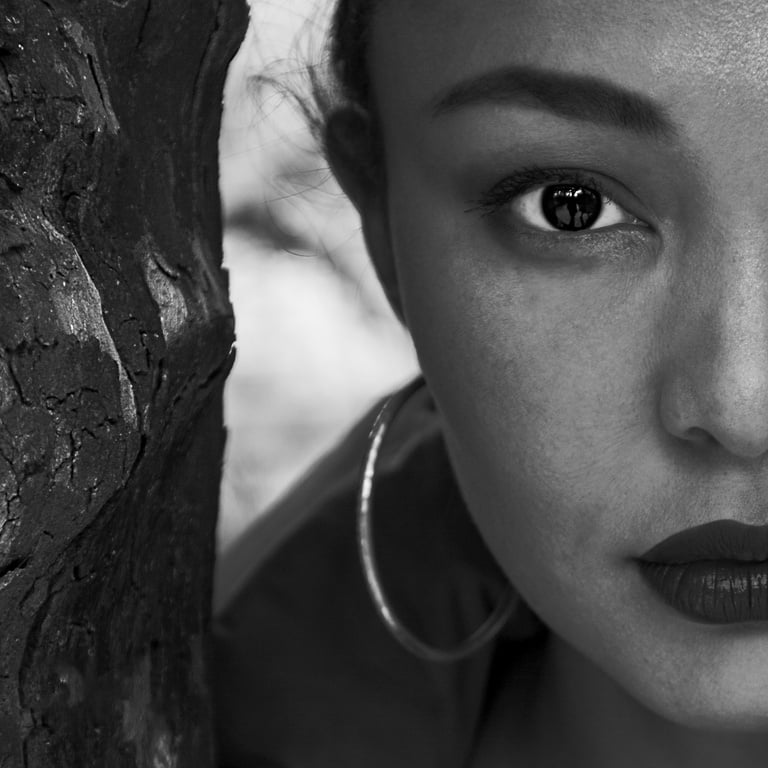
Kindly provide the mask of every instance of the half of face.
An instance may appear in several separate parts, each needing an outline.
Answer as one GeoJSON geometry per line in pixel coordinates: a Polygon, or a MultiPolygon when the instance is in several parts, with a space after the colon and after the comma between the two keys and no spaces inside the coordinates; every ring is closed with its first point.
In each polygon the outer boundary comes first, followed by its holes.
{"type": "MultiPolygon", "coordinates": [[[[452,462],[471,513],[496,558],[533,608],[561,638],[653,712],[687,726],[755,731],[768,728],[768,623],[728,625],[717,631],[668,607],[641,577],[636,560],[660,540],[689,527],[721,519],[768,524],[768,198],[763,191],[768,171],[768,77],[768,6],[755,2],[634,2],[448,0],[438,3],[389,0],[380,7],[373,29],[371,71],[385,154],[385,189],[347,183],[363,218],[369,249],[412,333],[422,366],[443,419],[452,462]]],[[[340,152],[333,158],[339,174],[353,180],[356,173],[340,152]]]]}

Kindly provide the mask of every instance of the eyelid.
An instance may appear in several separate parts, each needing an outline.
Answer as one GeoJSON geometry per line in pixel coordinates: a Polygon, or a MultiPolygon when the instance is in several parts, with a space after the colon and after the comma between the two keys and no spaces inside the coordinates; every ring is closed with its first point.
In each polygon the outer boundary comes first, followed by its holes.
{"type": "MultiPolygon", "coordinates": [[[[635,197],[622,183],[609,177],[607,183],[602,182],[599,174],[576,168],[560,167],[543,167],[532,165],[521,168],[510,174],[494,185],[478,199],[472,201],[475,205],[466,212],[471,213],[480,211],[483,218],[504,213],[513,199],[535,189],[559,184],[588,187],[594,190],[627,213],[639,225],[651,227],[645,217],[637,214],[621,202],[617,202],[617,197],[635,197]],[[612,192],[611,187],[620,189],[623,193],[617,196],[612,192]]],[[[580,233],[564,233],[557,230],[541,230],[535,231],[548,232],[559,232],[571,237],[580,233]]],[[[630,208],[645,208],[637,202],[630,208]]],[[[583,234],[602,230],[583,230],[583,234]]]]}
{"type": "Polygon", "coordinates": [[[564,184],[560,185],[540,184],[513,196],[506,205],[507,211],[515,216],[527,226],[536,231],[551,233],[559,233],[573,236],[589,232],[593,233],[624,224],[636,225],[640,223],[638,219],[610,196],[603,192],[594,185],[587,187],[600,196],[601,206],[596,219],[590,226],[580,230],[570,231],[564,231],[552,225],[546,218],[543,212],[543,197],[546,190],[556,186],[579,188],[586,188],[581,184],[564,184]]]}

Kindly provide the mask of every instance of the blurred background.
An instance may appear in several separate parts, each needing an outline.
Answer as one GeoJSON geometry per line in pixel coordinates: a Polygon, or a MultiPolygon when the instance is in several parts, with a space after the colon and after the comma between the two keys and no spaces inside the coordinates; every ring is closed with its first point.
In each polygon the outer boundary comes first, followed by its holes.
{"type": "Polygon", "coordinates": [[[275,500],[378,398],[415,375],[417,366],[410,340],[389,309],[366,257],[357,215],[335,184],[295,101],[279,88],[259,82],[258,75],[268,75],[293,88],[307,81],[302,75],[308,62],[320,61],[332,0],[251,0],[251,27],[240,51],[229,70],[220,143],[220,179],[224,220],[224,261],[230,276],[230,290],[236,318],[237,358],[225,392],[225,416],[228,432],[217,542],[221,554],[249,524],[275,500]]]}

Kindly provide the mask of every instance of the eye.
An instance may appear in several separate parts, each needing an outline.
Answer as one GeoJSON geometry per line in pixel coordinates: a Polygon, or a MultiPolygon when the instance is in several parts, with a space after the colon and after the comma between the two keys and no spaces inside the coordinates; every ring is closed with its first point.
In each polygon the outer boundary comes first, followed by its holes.
{"type": "MultiPolygon", "coordinates": [[[[498,182],[483,194],[467,212],[480,211],[483,218],[489,217],[503,221],[518,228],[544,233],[558,233],[564,236],[573,236],[623,225],[637,226],[647,228],[648,224],[630,213],[607,193],[606,184],[600,177],[584,170],[569,168],[544,168],[535,165],[518,169],[498,182]]],[[[609,187],[624,187],[621,183],[607,177],[609,187]]]]}
{"type": "Polygon", "coordinates": [[[530,227],[543,231],[555,231],[578,232],[600,229],[627,223],[638,223],[637,219],[597,189],[585,185],[567,184],[549,184],[528,189],[512,198],[509,204],[509,210],[530,227]]]}

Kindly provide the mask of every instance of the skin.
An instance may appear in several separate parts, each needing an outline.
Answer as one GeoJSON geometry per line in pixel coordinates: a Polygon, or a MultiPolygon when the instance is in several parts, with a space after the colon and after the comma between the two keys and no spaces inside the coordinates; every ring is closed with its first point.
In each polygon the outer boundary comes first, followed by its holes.
{"type": "Polygon", "coordinates": [[[671,609],[646,585],[632,559],[675,532],[724,517],[756,525],[768,522],[768,136],[768,6],[761,1],[627,0],[596,1],[385,0],[375,17],[371,46],[371,76],[385,152],[384,175],[367,174],[365,116],[340,112],[329,123],[327,141],[333,168],[361,214],[367,244],[388,294],[413,335],[421,364],[443,420],[450,456],[471,513],[494,555],[529,604],[553,630],[535,708],[524,730],[514,727],[515,687],[498,700],[481,741],[475,766],[502,766],[523,755],[527,766],[761,766],[768,748],[768,625],[707,625],[693,622],[671,609]],[[512,63],[597,76],[639,93],[663,107],[676,126],[676,136],[661,138],[553,114],[530,104],[477,104],[434,118],[429,107],[437,95],[468,77],[512,63]],[[535,230],[511,206],[488,217],[467,209],[495,183],[530,164],[584,169],[604,181],[611,198],[628,214],[623,223],[577,236],[535,230]]]}

